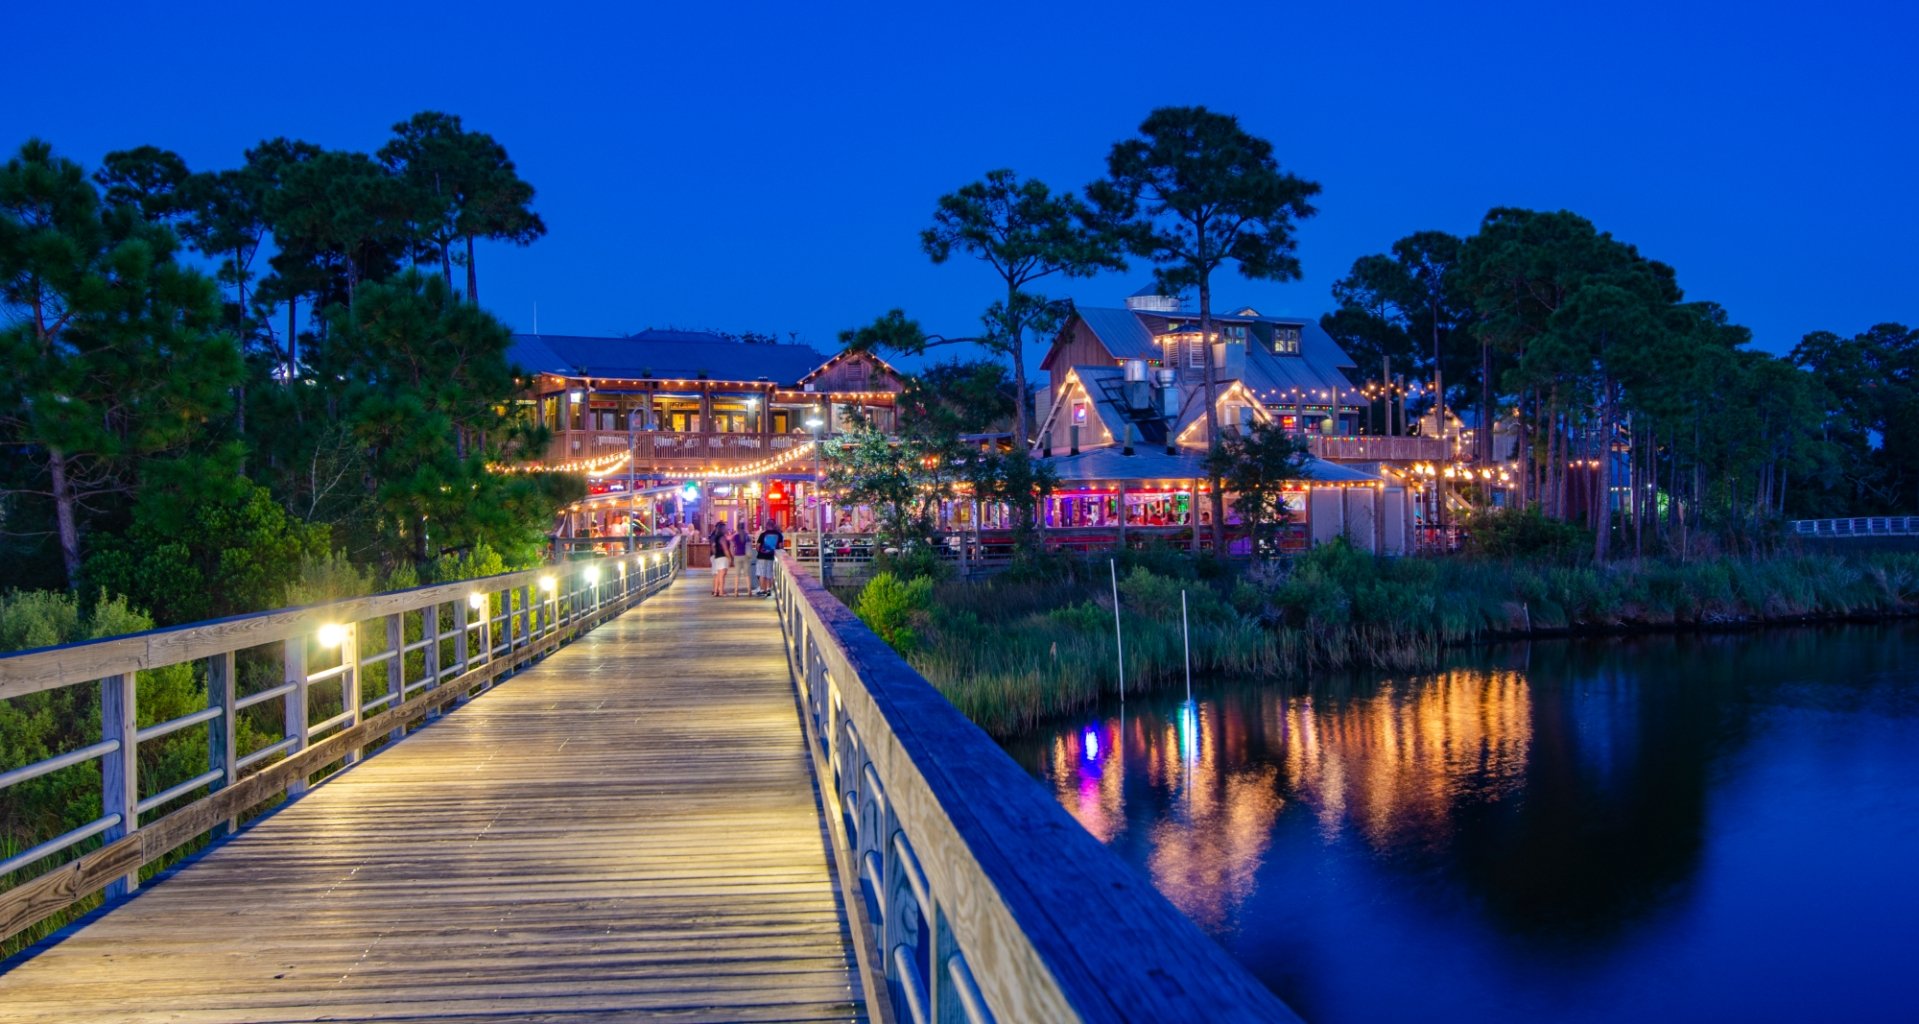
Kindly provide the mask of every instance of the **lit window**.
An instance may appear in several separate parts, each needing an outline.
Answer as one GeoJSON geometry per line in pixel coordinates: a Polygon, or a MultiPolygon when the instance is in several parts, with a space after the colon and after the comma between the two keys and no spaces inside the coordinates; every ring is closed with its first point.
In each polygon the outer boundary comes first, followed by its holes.
{"type": "Polygon", "coordinates": [[[1082,425],[1086,422],[1087,412],[1087,408],[1085,402],[1076,402],[1073,404],[1072,419],[1073,425],[1082,425]]]}

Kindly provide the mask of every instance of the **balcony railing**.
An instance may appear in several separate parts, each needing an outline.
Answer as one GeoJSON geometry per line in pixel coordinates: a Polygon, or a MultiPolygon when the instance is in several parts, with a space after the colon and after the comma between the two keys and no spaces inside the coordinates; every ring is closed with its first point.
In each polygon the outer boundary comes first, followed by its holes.
{"type": "Polygon", "coordinates": [[[636,466],[703,466],[755,461],[779,454],[810,441],[809,434],[737,433],[702,431],[566,431],[556,436],[548,451],[548,461],[555,462],[608,455],[631,448],[636,466]]]}
{"type": "Polygon", "coordinates": [[[1334,436],[1314,435],[1309,437],[1310,452],[1315,456],[1330,461],[1418,461],[1443,462],[1453,456],[1454,439],[1420,436],[1334,436]]]}

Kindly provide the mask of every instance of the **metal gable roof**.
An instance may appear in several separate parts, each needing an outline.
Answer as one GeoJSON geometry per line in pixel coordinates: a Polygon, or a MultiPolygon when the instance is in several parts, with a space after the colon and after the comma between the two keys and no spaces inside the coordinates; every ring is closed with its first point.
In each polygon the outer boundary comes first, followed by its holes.
{"type": "Polygon", "coordinates": [[[1161,355],[1159,344],[1134,310],[1076,306],[1075,311],[1116,359],[1159,359],[1161,355]]]}
{"type": "Polygon", "coordinates": [[[809,373],[827,361],[827,357],[806,345],[748,344],[698,332],[650,331],[628,338],[532,335],[514,335],[508,358],[529,371],[608,378],[706,379],[734,381],[762,381],[796,387],[809,373]]]}

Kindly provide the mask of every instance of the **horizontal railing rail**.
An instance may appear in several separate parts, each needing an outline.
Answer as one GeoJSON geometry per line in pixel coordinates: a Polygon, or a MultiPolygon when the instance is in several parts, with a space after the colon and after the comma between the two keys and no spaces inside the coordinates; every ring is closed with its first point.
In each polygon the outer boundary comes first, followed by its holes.
{"type": "Polygon", "coordinates": [[[1919,536],[1919,516],[1859,517],[1793,521],[1791,525],[1793,534],[1802,536],[1825,537],[1876,537],[1919,536]]]}
{"type": "Polygon", "coordinates": [[[1311,454],[1320,458],[1335,461],[1415,461],[1444,462],[1451,458],[1456,449],[1454,439],[1422,436],[1363,435],[1313,435],[1307,435],[1311,454]]]}
{"type": "Polygon", "coordinates": [[[684,565],[676,538],[648,550],[297,608],[278,610],[0,656],[0,699],[99,683],[103,732],[99,741],[0,773],[0,797],[17,784],[91,761],[101,765],[101,816],[0,862],[0,877],[69,855],[0,891],[0,941],[104,889],[112,899],[136,889],[140,869],[206,834],[224,832],[253,808],[301,794],[317,772],[358,761],[367,746],[393,739],[666,586],[684,565]],[[187,663],[204,663],[207,707],[140,728],[138,674],[187,663]],[[207,771],[141,795],[139,749],[196,726],[207,728],[209,762],[207,771]],[[272,701],[281,702],[272,729],[254,751],[237,750],[241,714],[272,701]],[[277,681],[242,695],[238,669],[243,652],[257,669],[269,658],[277,681]],[[206,794],[149,822],[141,817],[204,790],[206,794]],[[99,847],[82,852],[80,846],[98,837],[99,847]]]}
{"type": "Polygon", "coordinates": [[[1292,1012],[1138,875],[1074,821],[1045,791],[790,556],[782,556],[776,593],[828,820],[843,865],[861,961],[884,973],[893,1015],[912,1024],[965,1021],[1292,1021],[1292,1012]]]}

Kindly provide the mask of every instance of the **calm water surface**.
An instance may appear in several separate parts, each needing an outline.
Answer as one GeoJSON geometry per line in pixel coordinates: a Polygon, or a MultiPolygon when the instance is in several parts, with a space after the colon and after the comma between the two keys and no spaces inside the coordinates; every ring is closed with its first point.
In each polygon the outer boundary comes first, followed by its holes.
{"type": "Polygon", "coordinates": [[[1919,674],[1919,624],[1889,626],[1531,645],[1471,653],[1437,674],[1324,681],[1296,687],[1209,685],[1188,705],[1182,696],[1137,700],[1006,745],[1083,825],[1134,865],[1311,1022],[1406,1020],[1919,1020],[1919,674]]]}

